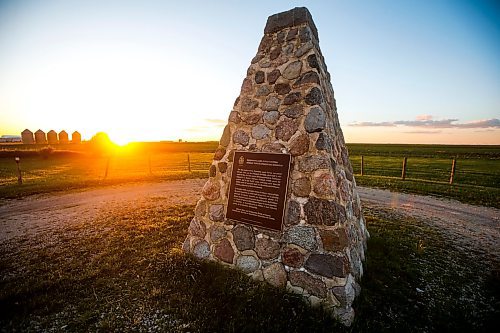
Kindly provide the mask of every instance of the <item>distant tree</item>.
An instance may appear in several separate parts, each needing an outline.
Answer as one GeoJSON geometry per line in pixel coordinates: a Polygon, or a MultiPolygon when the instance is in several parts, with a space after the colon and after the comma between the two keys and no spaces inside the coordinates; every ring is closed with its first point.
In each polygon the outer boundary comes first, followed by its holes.
{"type": "Polygon", "coordinates": [[[90,139],[89,143],[91,151],[95,154],[100,155],[108,155],[113,152],[116,147],[116,144],[112,142],[107,133],[103,132],[98,132],[90,139]]]}
{"type": "Polygon", "coordinates": [[[45,147],[39,150],[39,152],[40,156],[44,159],[48,159],[50,155],[52,155],[54,151],[54,149],[53,148],[49,146],[50,147],[45,147]]]}

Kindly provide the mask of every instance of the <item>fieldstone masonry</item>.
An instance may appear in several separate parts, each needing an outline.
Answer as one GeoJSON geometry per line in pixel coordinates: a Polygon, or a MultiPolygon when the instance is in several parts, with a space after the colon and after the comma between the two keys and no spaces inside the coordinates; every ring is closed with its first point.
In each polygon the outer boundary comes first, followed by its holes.
{"type": "Polygon", "coordinates": [[[355,316],[351,304],[360,290],[358,282],[363,272],[362,264],[368,236],[345,143],[338,119],[337,110],[329,74],[319,47],[318,33],[307,8],[297,8],[269,17],[256,55],[252,60],[242,84],[240,96],[236,99],[209,172],[209,178],[202,190],[202,196],[197,204],[183,249],[201,259],[208,259],[237,267],[254,278],[302,295],[313,305],[322,304],[344,323],[349,325],[355,316]],[[292,154],[292,161],[285,210],[285,218],[282,232],[270,231],[225,219],[234,150],[292,154]]]}

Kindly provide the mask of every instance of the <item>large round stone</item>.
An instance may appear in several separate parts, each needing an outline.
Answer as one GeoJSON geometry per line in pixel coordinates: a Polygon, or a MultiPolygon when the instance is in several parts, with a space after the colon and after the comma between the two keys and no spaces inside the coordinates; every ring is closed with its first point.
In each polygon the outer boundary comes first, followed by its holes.
{"type": "Polygon", "coordinates": [[[236,262],[236,266],[241,269],[244,273],[251,273],[255,271],[259,268],[260,264],[259,260],[253,256],[247,255],[242,255],[237,258],[236,262]]]}
{"type": "Polygon", "coordinates": [[[315,54],[310,54],[307,58],[308,65],[312,68],[318,69],[319,71],[319,64],[317,58],[315,54]]]}
{"type": "Polygon", "coordinates": [[[343,251],[348,245],[348,237],[346,232],[344,228],[338,228],[340,229],[328,230],[320,230],[320,237],[322,241],[324,250],[329,251],[343,251]]]}
{"type": "Polygon", "coordinates": [[[254,100],[250,98],[244,97],[241,103],[241,111],[244,112],[249,112],[253,110],[259,105],[258,101],[254,100]]]}
{"type": "Polygon", "coordinates": [[[220,147],[218,148],[217,148],[214,154],[214,160],[221,160],[224,156],[226,152],[226,149],[224,147],[220,147]]]}
{"type": "Polygon", "coordinates": [[[270,94],[271,90],[271,88],[267,85],[261,85],[257,88],[256,95],[257,96],[266,96],[270,94]]]}
{"type": "Polygon", "coordinates": [[[293,85],[295,87],[300,87],[301,85],[308,84],[320,84],[320,79],[318,74],[314,71],[310,71],[305,73],[297,80],[295,82],[293,85]]]}
{"type": "Polygon", "coordinates": [[[299,117],[304,114],[303,113],[304,108],[303,105],[297,103],[292,105],[286,109],[285,108],[284,115],[290,118],[294,118],[294,119],[299,117]]]}
{"type": "Polygon", "coordinates": [[[348,282],[345,286],[339,286],[332,288],[332,291],[335,297],[341,304],[343,306],[351,305],[354,300],[355,296],[355,290],[353,286],[353,284],[348,282]]]}
{"type": "Polygon", "coordinates": [[[195,208],[195,216],[200,217],[201,217],[205,216],[207,209],[207,205],[205,200],[201,199],[197,202],[197,204],[195,208]]]}
{"type": "Polygon", "coordinates": [[[210,250],[209,245],[205,240],[199,240],[194,244],[193,249],[193,255],[198,258],[201,259],[207,258],[210,254],[210,250]]]}
{"type": "Polygon", "coordinates": [[[270,133],[270,129],[266,126],[264,124],[260,124],[255,126],[252,128],[252,137],[258,140],[268,137],[270,133]]]}
{"type": "Polygon", "coordinates": [[[233,263],[234,253],[234,251],[228,239],[224,238],[219,243],[214,246],[214,255],[219,259],[227,263],[233,263]]]}
{"type": "Polygon", "coordinates": [[[276,93],[279,95],[285,95],[291,91],[291,88],[289,84],[287,83],[277,83],[274,88],[276,93]]]}
{"type": "Polygon", "coordinates": [[[209,177],[215,177],[216,175],[216,166],[214,165],[210,165],[209,170],[209,177]]]}
{"type": "Polygon", "coordinates": [[[316,87],[313,87],[309,92],[304,99],[305,103],[309,105],[318,105],[322,103],[323,101],[323,96],[320,89],[316,87]]]}
{"type": "Polygon", "coordinates": [[[327,135],[323,132],[322,131],[319,135],[315,145],[318,150],[322,150],[331,151],[332,149],[331,145],[331,141],[328,135],[327,135]]]}
{"type": "Polygon", "coordinates": [[[315,229],[313,227],[307,226],[296,225],[291,227],[285,231],[284,238],[288,243],[292,243],[297,245],[307,250],[312,251],[316,250],[318,246],[316,239],[315,229]]]}
{"type": "Polygon", "coordinates": [[[248,94],[252,92],[253,88],[253,86],[251,81],[249,78],[245,78],[243,81],[241,88],[241,93],[244,94],[248,94]]]}
{"type": "Polygon", "coordinates": [[[341,198],[343,202],[350,202],[352,198],[352,191],[351,186],[347,180],[343,179],[342,179],[338,187],[340,195],[340,199],[341,198]]]}
{"type": "Polygon", "coordinates": [[[283,77],[290,80],[297,78],[300,75],[302,67],[302,62],[298,60],[298,61],[291,62],[291,63],[287,65],[282,74],[283,77]]]}
{"type": "Polygon", "coordinates": [[[209,231],[210,235],[210,240],[213,242],[211,243],[216,242],[221,239],[225,237],[226,237],[226,232],[225,228],[221,225],[215,224],[213,224],[209,231]]]}
{"type": "Polygon", "coordinates": [[[323,173],[313,179],[313,189],[315,193],[319,196],[330,196],[336,193],[337,186],[335,178],[329,173],[323,173]]]}
{"type": "Polygon", "coordinates": [[[285,97],[283,101],[283,105],[291,105],[296,103],[300,101],[301,99],[301,93],[299,92],[295,92],[291,93],[286,96],[285,97]]]}
{"type": "Polygon", "coordinates": [[[311,172],[320,169],[326,169],[330,167],[330,165],[328,157],[319,155],[313,155],[309,156],[306,156],[299,160],[299,170],[302,172],[311,172]]]}
{"type": "Polygon", "coordinates": [[[272,45],[273,41],[273,37],[269,35],[264,35],[259,45],[258,50],[260,52],[265,52],[267,53],[270,49],[272,45]]]}
{"type": "Polygon", "coordinates": [[[290,145],[290,154],[293,156],[298,156],[302,155],[308,151],[310,142],[308,134],[304,133],[298,136],[297,136],[291,140],[290,145]]]}
{"type": "Polygon", "coordinates": [[[282,260],[283,264],[291,267],[298,268],[302,266],[304,262],[305,256],[296,248],[290,247],[286,249],[285,250],[282,255],[282,260]]]}
{"type": "Polygon", "coordinates": [[[337,277],[345,277],[348,273],[348,264],[343,256],[335,256],[327,254],[318,254],[313,253],[309,257],[304,265],[307,270],[313,273],[326,277],[330,278],[337,277]]]}
{"type": "Polygon", "coordinates": [[[230,132],[231,134],[230,126],[228,125],[226,125],[223,131],[223,133],[220,140],[220,146],[225,147],[227,147],[230,141],[230,132]]]}
{"type": "Polygon", "coordinates": [[[282,150],[285,148],[281,143],[275,142],[272,143],[267,143],[262,146],[262,152],[283,153],[282,152],[282,150]]]}
{"type": "Polygon", "coordinates": [[[258,238],[255,243],[255,250],[259,258],[267,260],[276,258],[279,254],[280,250],[280,244],[277,242],[271,239],[265,238],[258,238]]]}
{"type": "Polygon", "coordinates": [[[265,57],[264,56],[263,54],[257,54],[253,59],[252,57],[251,63],[254,64],[258,62],[265,57]]]}
{"type": "Polygon", "coordinates": [[[267,98],[264,104],[263,109],[267,111],[277,111],[279,106],[281,102],[280,99],[274,96],[272,96],[267,98]]]}
{"type": "Polygon", "coordinates": [[[280,71],[277,69],[275,69],[267,74],[267,79],[269,84],[274,84],[276,81],[281,75],[280,71]]]}
{"type": "Polygon", "coordinates": [[[220,204],[216,204],[214,205],[210,205],[209,212],[209,219],[215,222],[220,222],[224,220],[224,205],[220,204]]]}
{"type": "Polygon", "coordinates": [[[292,188],[293,194],[299,197],[307,197],[310,195],[311,189],[311,183],[308,177],[297,178],[293,183],[293,187],[292,188]]]}
{"type": "Polygon", "coordinates": [[[265,78],[265,73],[262,71],[258,71],[255,73],[254,80],[255,78],[255,83],[260,84],[264,82],[265,78]]]}
{"type": "Polygon", "coordinates": [[[218,162],[217,167],[219,171],[219,172],[224,173],[225,173],[227,169],[227,165],[228,166],[226,162],[218,162]]]}
{"type": "Polygon", "coordinates": [[[202,194],[205,199],[211,201],[218,199],[220,196],[220,187],[219,183],[215,180],[213,179],[209,179],[205,184],[203,188],[202,189],[202,194]]]}
{"type": "Polygon", "coordinates": [[[306,272],[300,271],[293,271],[289,273],[289,279],[291,284],[302,288],[306,290],[310,294],[317,296],[321,298],[325,298],[327,294],[327,290],[326,286],[322,280],[314,277],[306,272]]]}
{"type": "Polygon", "coordinates": [[[290,29],[287,35],[286,40],[287,41],[289,41],[295,39],[297,36],[298,30],[297,28],[294,28],[290,29]]]}
{"type": "Polygon", "coordinates": [[[239,251],[249,250],[254,248],[255,242],[254,234],[252,229],[248,227],[241,225],[237,225],[232,231],[233,236],[233,240],[236,246],[239,251]]]}
{"type": "Polygon", "coordinates": [[[286,33],[285,31],[281,31],[277,33],[277,42],[280,44],[284,42],[285,41],[286,33]]]}
{"type": "Polygon", "coordinates": [[[276,123],[278,120],[280,115],[278,111],[270,111],[265,113],[264,112],[263,118],[264,122],[265,122],[272,125],[276,124],[276,123]]]}
{"type": "Polygon", "coordinates": [[[287,209],[285,219],[285,224],[288,225],[295,225],[299,223],[300,222],[300,218],[301,210],[300,205],[297,201],[293,200],[288,201],[287,209]]]}
{"type": "Polygon", "coordinates": [[[298,129],[298,125],[299,126],[297,121],[293,119],[284,119],[280,122],[279,122],[276,128],[275,133],[277,139],[285,141],[288,141],[298,129]]]}
{"type": "Polygon", "coordinates": [[[270,56],[270,60],[274,60],[279,57],[279,56],[281,52],[281,47],[277,46],[279,47],[275,47],[271,49],[269,56],[270,56]]]}
{"type": "Polygon", "coordinates": [[[311,50],[313,47],[313,43],[310,41],[309,41],[304,44],[295,52],[295,56],[297,57],[301,57],[311,50]]]}
{"type": "Polygon", "coordinates": [[[285,270],[282,264],[278,262],[275,263],[267,267],[263,270],[264,279],[270,284],[276,287],[284,287],[286,283],[287,279],[287,275],[285,270]]]}
{"type": "Polygon", "coordinates": [[[233,142],[237,144],[240,144],[244,146],[247,146],[249,142],[249,136],[245,131],[241,130],[238,130],[234,132],[233,137],[233,142]]]}
{"type": "Polygon", "coordinates": [[[326,225],[330,226],[339,223],[343,224],[346,220],[345,208],[333,201],[329,200],[321,199],[314,197],[310,197],[308,201],[304,206],[304,213],[309,224],[322,225],[326,225]]]}
{"type": "Polygon", "coordinates": [[[241,117],[243,122],[246,124],[251,125],[258,123],[262,118],[263,112],[260,110],[254,110],[254,111],[246,113],[241,117]]]}
{"type": "MultiPolygon", "coordinates": [[[[235,111],[231,111],[229,116],[228,121],[236,124],[240,123],[240,118],[238,114],[239,113],[235,111]]],[[[230,135],[230,131],[227,132],[229,132],[228,135],[230,135]]],[[[226,142],[229,143],[229,142],[230,141],[226,142]]],[[[220,144],[223,145],[222,143],[220,144]]],[[[226,131],[225,129],[224,131],[226,131]]],[[[221,140],[222,141],[222,137],[221,140]]]]}
{"type": "Polygon", "coordinates": [[[194,217],[191,221],[188,230],[191,235],[194,236],[201,238],[204,238],[206,233],[206,228],[205,223],[196,217],[194,217]]]}
{"type": "Polygon", "coordinates": [[[326,115],[324,111],[320,108],[319,107],[315,107],[310,110],[305,119],[304,124],[306,131],[310,133],[314,132],[318,132],[324,129],[326,124],[326,115]]]}

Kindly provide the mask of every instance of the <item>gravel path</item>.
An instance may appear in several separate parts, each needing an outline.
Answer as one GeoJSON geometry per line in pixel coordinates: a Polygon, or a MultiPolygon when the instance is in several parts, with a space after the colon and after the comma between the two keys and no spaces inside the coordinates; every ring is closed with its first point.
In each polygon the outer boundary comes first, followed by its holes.
{"type": "MultiPolygon", "coordinates": [[[[7,241],[17,236],[27,236],[57,228],[63,225],[82,221],[96,215],[102,209],[128,202],[155,199],[167,201],[173,205],[184,204],[195,204],[199,197],[201,188],[205,182],[204,178],[187,180],[145,184],[131,184],[69,193],[33,196],[17,200],[9,200],[0,204],[0,242],[7,241]]],[[[358,187],[363,206],[374,209],[388,210],[395,213],[415,217],[442,230],[445,234],[469,249],[485,253],[497,262],[500,262],[500,209],[468,205],[455,201],[368,188],[358,187]]]]}

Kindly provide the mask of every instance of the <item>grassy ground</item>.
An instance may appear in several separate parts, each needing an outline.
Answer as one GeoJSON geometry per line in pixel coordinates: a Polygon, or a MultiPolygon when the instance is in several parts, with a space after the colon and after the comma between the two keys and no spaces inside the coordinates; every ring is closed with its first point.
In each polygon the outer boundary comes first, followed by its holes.
{"type": "Polygon", "coordinates": [[[20,165],[22,171],[23,183],[20,187],[17,183],[17,166],[12,157],[0,157],[0,198],[15,198],[35,194],[117,184],[129,182],[160,181],[168,180],[206,177],[213,153],[190,153],[188,165],[188,153],[172,152],[158,152],[154,154],[138,155],[126,151],[116,153],[110,157],[85,154],[79,153],[55,152],[45,159],[36,154],[22,157],[20,165]]]}
{"type": "MultiPolygon", "coordinates": [[[[66,150],[76,145],[67,145],[43,158],[28,145],[17,145],[18,151],[14,149],[15,145],[8,145],[9,149],[0,150],[0,198],[12,198],[33,194],[129,182],[206,177],[217,142],[206,143],[137,143],[118,149],[108,156],[97,154],[84,145],[77,145],[76,151],[66,150]],[[21,156],[21,167],[24,182],[22,186],[17,185],[17,169],[13,158],[17,155],[21,156]]],[[[357,184],[419,194],[429,194],[455,199],[463,202],[500,208],[500,146],[450,146],[428,145],[370,145],[348,144],[357,184]],[[453,185],[449,185],[452,158],[458,158],[453,185]],[[407,157],[406,181],[401,180],[402,158],[407,157]],[[364,155],[364,175],[361,177],[361,155],[364,155]]]]}
{"type": "Polygon", "coordinates": [[[163,202],[151,199],[123,206],[109,207],[92,220],[80,225],[73,225],[34,236],[16,239],[0,244],[0,331],[75,331],[257,332],[332,332],[475,331],[493,331],[500,323],[499,303],[500,279],[497,265],[475,253],[470,253],[448,239],[439,231],[418,220],[405,218],[383,211],[365,211],[371,236],[360,298],[355,302],[356,320],[350,330],[340,327],[322,311],[309,308],[299,297],[248,279],[244,274],[210,263],[197,261],[179,251],[194,207],[167,207],[163,202]]]}

